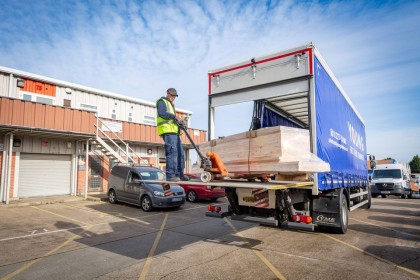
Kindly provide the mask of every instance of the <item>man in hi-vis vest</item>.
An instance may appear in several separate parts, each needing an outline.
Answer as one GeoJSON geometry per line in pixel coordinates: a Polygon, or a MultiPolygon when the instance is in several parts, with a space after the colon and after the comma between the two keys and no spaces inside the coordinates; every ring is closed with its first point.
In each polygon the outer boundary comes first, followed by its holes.
{"type": "Polygon", "coordinates": [[[186,176],[184,176],[184,154],[180,138],[180,129],[175,120],[180,121],[184,121],[178,119],[176,115],[174,103],[175,98],[178,96],[177,91],[173,88],[168,88],[166,97],[162,97],[156,101],[157,107],[157,129],[159,136],[163,137],[165,144],[166,168],[167,181],[185,181],[190,179],[186,176]]]}

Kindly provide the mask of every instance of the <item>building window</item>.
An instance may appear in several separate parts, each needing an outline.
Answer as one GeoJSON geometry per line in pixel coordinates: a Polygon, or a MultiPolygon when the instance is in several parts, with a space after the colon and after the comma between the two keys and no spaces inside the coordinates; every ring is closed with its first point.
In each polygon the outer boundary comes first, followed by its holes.
{"type": "Polygon", "coordinates": [[[65,99],[63,101],[63,106],[66,107],[71,107],[71,100],[65,99]]]}
{"type": "Polygon", "coordinates": [[[90,111],[97,112],[97,107],[96,105],[92,105],[86,104],[81,103],[80,105],[80,109],[82,109],[90,111]]]}
{"type": "Polygon", "coordinates": [[[22,99],[28,101],[32,101],[32,96],[28,94],[23,94],[22,99]]]}
{"type": "Polygon", "coordinates": [[[143,121],[145,124],[156,125],[156,118],[152,116],[147,116],[145,115],[143,119],[143,121]]]}
{"type": "MultiPolygon", "coordinates": [[[[84,154],[86,151],[86,144],[83,144],[83,150],[82,150],[84,154]]],[[[93,151],[92,150],[92,146],[94,145],[90,144],[89,147],[89,152],[93,151]]]]}
{"type": "Polygon", "coordinates": [[[116,119],[117,118],[116,109],[113,109],[112,112],[111,117],[112,119],[116,119]]]}
{"type": "Polygon", "coordinates": [[[43,96],[37,94],[33,94],[29,92],[22,92],[21,90],[21,96],[22,100],[31,101],[33,101],[46,104],[53,105],[54,99],[54,98],[43,96]]]}
{"type": "Polygon", "coordinates": [[[128,121],[132,122],[132,112],[129,112],[128,117],[128,121]]]}
{"type": "Polygon", "coordinates": [[[39,96],[36,97],[36,102],[47,104],[51,105],[53,104],[53,100],[52,99],[39,96]]]}

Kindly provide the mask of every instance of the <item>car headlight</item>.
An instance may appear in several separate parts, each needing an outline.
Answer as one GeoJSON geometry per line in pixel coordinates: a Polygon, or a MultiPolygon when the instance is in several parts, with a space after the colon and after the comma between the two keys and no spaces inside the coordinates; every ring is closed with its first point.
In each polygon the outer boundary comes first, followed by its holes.
{"type": "Polygon", "coordinates": [[[395,183],[394,186],[400,188],[402,188],[402,183],[395,183]]]}
{"type": "Polygon", "coordinates": [[[154,191],[154,195],[156,196],[160,196],[164,197],[165,196],[164,192],[156,191],[154,191]]]}

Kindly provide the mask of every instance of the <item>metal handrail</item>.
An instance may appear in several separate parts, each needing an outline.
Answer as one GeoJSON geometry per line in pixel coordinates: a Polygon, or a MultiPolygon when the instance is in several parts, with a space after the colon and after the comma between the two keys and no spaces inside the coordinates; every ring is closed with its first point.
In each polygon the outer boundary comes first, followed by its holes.
{"type": "Polygon", "coordinates": [[[125,145],[126,149],[130,151],[133,154],[139,159],[141,163],[143,163],[148,162],[145,160],[139,155],[125,142],[100,119],[99,118],[97,114],[95,114],[96,120],[96,136],[100,137],[99,136],[99,132],[100,132],[110,141],[117,147],[118,147],[118,150],[125,154],[134,164],[135,160],[129,155],[128,151],[125,151],[111,138],[101,129],[99,127],[99,122],[101,122],[102,126],[104,126],[112,133],[110,134],[114,136],[125,145]]]}

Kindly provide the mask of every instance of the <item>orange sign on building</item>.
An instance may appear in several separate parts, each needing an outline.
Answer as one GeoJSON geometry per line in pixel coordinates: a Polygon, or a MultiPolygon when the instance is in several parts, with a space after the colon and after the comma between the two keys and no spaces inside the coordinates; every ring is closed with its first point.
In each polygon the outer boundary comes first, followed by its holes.
{"type": "Polygon", "coordinates": [[[38,94],[43,95],[54,97],[56,96],[56,86],[51,84],[25,79],[25,83],[23,88],[21,89],[24,91],[38,94]]]}

